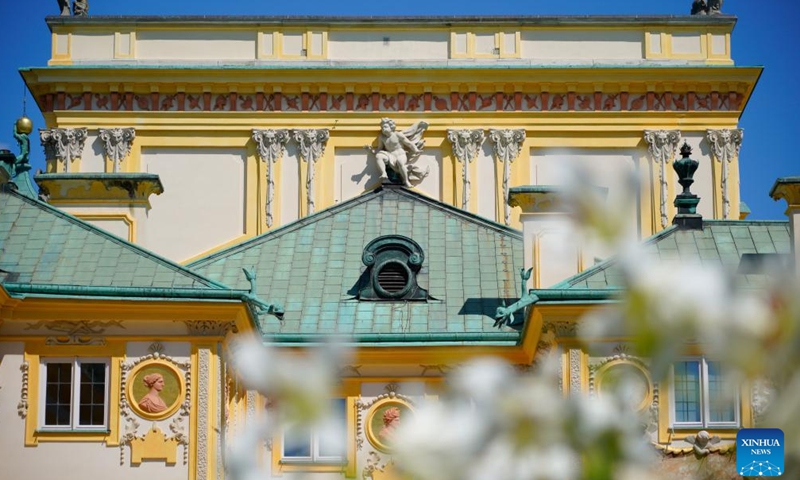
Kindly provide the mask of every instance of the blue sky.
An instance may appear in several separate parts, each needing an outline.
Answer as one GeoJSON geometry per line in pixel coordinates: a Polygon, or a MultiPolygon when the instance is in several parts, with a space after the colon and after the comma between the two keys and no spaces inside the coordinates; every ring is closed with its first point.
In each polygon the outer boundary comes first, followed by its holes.
{"type": "MultiPolygon", "coordinates": [[[[727,0],[723,11],[739,16],[732,43],[733,58],[739,66],[764,66],[765,70],[739,125],[746,130],[741,155],[741,197],[753,210],[752,219],[784,219],[785,203],[771,200],[767,193],[778,176],[800,175],[800,149],[795,142],[795,135],[800,136],[800,90],[794,91],[800,68],[800,2],[792,0],[766,1],[762,0],[727,0]]],[[[566,1],[538,0],[493,2],[469,0],[412,0],[385,2],[305,0],[301,2],[278,2],[274,0],[234,0],[230,1],[190,0],[136,0],[125,2],[113,0],[89,0],[91,15],[441,15],[542,15],[641,14],[679,15],[689,13],[692,0],[574,0],[566,1]]],[[[0,147],[16,149],[12,134],[13,121],[22,113],[23,83],[17,70],[21,67],[46,65],[50,50],[50,36],[43,17],[58,14],[57,0],[0,0],[0,18],[4,19],[0,34],[0,147]]],[[[28,97],[28,114],[38,129],[45,124],[34,102],[28,97]]],[[[43,168],[43,154],[37,140],[33,139],[33,168],[43,168]]]]}

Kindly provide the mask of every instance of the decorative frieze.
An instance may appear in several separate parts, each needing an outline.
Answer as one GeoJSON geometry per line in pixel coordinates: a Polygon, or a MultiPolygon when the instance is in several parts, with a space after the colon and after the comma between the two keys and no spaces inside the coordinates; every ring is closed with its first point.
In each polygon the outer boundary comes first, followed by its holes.
{"type": "Polygon", "coordinates": [[[489,129],[489,137],[493,146],[493,152],[495,159],[503,164],[503,178],[504,220],[506,225],[510,225],[510,219],[511,207],[508,202],[509,196],[510,170],[510,164],[519,156],[526,134],[524,129],[489,129]]]}
{"type": "Polygon", "coordinates": [[[668,227],[667,205],[668,197],[666,166],[675,156],[681,137],[680,131],[676,130],[653,130],[655,131],[646,130],[644,133],[644,138],[648,145],[648,150],[653,159],[659,166],[659,180],[661,189],[660,196],[660,206],[661,224],[662,228],[668,227]]]}
{"type": "Polygon", "coordinates": [[[267,178],[267,196],[265,208],[266,214],[266,225],[271,228],[274,222],[273,211],[272,213],[275,193],[275,181],[273,167],[275,163],[282,158],[285,152],[285,147],[289,139],[289,131],[285,129],[270,129],[264,130],[252,129],[252,138],[256,145],[256,150],[260,159],[266,164],[267,170],[266,174],[267,178]]]}
{"type": "Polygon", "coordinates": [[[728,219],[730,211],[730,198],[728,188],[728,184],[729,164],[738,156],[743,138],[743,129],[723,129],[721,130],[707,130],[707,140],[711,147],[711,152],[714,158],[721,163],[722,169],[721,179],[723,208],[723,218],[728,219]]]}
{"type": "Polygon", "coordinates": [[[308,215],[315,213],[315,190],[314,186],[315,164],[323,154],[329,137],[329,129],[298,129],[292,131],[292,136],[297,143],[300,156],[303,161],[307,163],[307,168],[306,187],[308,215]]]}
{"type": "Polygon", "coordinates": [[[462,130],[448,129],[447,136],[451,144],[451,148],[456,160],[462,164],[463,189],[462,200],[462,209],[467,210],[470,198],[470,189],[471,185],[468,166],[477,156],[485,137],[484,131],[479,129],[475,130],[460,129],[462,130]]]}
{"type": "Polygon", "coordinates": [[[135,128],[112,128],[110,129],[99,129],[99,137],[103,144],[106,157],[113,163],[113,172],[116,173],[120,171],[121,162],[129,155],[135,136],[135,128]]]}
{"type": "Polygon", "coordinates": [[[247,94],[227,93],[149,93],[119,92],[71,94],[60,92],[41,95],[39,105],[45,113],[56,110],[155,111],[300,111],[433,112],[522,111],[527,112],[560,111],[737,111],[743,107],[744,94],[735,91],[702,93],[692,92],[661,92],[651,91],[644,93],[614,92],[597,92],[593,93],[520,91],[509,93],[452,92],[448,94],[418,93],[329,93],[333,87],[327,87],[329,92],[292,94],[279,92],[247,94]]]}
{"type": "Polygon", "coordinates": [[[73,160],[81,157],[87,136],[87,128],[53,128],[46,130],[40,130],[40,139],[45,152],[45,156],[47,160],[54,159],[64,163],[66,172],[70,172],[70,166],[73,160]]]}

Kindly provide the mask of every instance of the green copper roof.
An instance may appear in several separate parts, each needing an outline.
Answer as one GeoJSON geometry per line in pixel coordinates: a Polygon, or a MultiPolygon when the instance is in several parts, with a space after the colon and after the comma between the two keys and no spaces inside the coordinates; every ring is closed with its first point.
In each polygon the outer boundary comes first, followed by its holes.
{"type": "MultiPolygon", "coordinates": [[[[720,265],[735,273],[744,254],[780,254],[787,255],[791,253],[789,224],[785,221],[761,221],[703,220],[703,230],[683,230],[672,226],[644,241],[643,250],[646,254],[656,260],[665,260],[699,261],[706,265],[720,265]]],[[[585,271],[552,287],[552,290],[595,290],[618,289],[624,286],[621,269],[614,258],[596,265],[585,271]]],[[[763,275],[739,275],[743,285],[758,286],[763,282],[763,275]]]]}
{"type": "Polygon", "coordinates": [[[253,267],[257,275],[257,295],[282,303],[286,310],[282,323],[270,317],[261,318],[261,331],[277,342],[313,341],[325,334],[344,334],[359,342],[384,343],[432,342],[455,343],[514,343],[519,337],[517,330],[494,327],[494,313],[504,298],[509,305],[515,300],[520,289],[519,269],[523,266],[521,233],[401,188],[381,188],[193,263],[190,267],[211,278],[241,289],[249,287],[241,269],[253,267]],[[384,301],[361,301],[354,299],[359,279],[366,268],[362,261],[362,253],[367,243],[377,237],[392,234],[404,235],[418,242],[424,251],[425,259],[417,279],[433,299],[426,302],[384,301]]]}
{"type": "Polygon", "coordinates": [[[12,191],[0,191],[0,283],[99,287],[127,287],[183,289],[216,289],[224,287],[184,268],[37,200],[29,198],[12,191]]]}

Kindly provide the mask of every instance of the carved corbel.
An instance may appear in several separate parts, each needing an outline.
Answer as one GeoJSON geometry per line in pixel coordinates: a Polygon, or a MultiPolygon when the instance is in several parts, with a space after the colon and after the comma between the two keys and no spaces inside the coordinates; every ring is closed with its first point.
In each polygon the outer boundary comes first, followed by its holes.
{"type": "Polygon", "coordinates": [[[99,129],[99,137],[103,144],[106,157],[113,163],[113,172],[118,173],[122,161],[129,155],[135,136],[135,128],[113,128],[111,129],[99,129]]]}
{"type": "Polygon", "coordinates": [[[489,129],[489,137],[493,146],[493,152],[495,159],[503,164],[503,184],[504,206],[504,220],[506,225],[510,224],[511,207],[508,203],[509,193],[510,171],[510,165],[519,155],[523,143],[526,137],[526,133],[524,129],[489,129]]]}
{"type": "Polygon", "coordinates": [[[462,202],[462,209],[467,210],[470,198],[470,190],[471,184],[468,171],[468,164],[474,161],[485,138],[484,131],[479,129],[473,130],[461,129],[463,130],[448,129],[447,134],[449,140],[451,144],[451,148],[456,160],[462,164],[463,187],[462,202]]]}
{"type": "Polygon", "coordinates": [[[40,139],[45,152],[46,159],[53,159],[64,162],[66,172],[70,172],[70,165],[74,159],[81,157],[87,136],[87,128],[53,128],[46,130],[40,130],[40,139]]]}
{"type": "Polygon", "coordinates": [[[711,147],[711,152],[714,158],[722,164],[722,171],[721,180],[723,203],[723,218],[728,219],[730,210],[730,199],[728,189],[728,180],[729,164],[738,156],[743,138],[743,129],[723,129],[721,130],[707,130],[707,140],[711,147]]]}
{"type": "Polygon", "coordinates": [[[314,182],[315,164],[323,154],[330,134],[328,129],[298,129],[292,131],[293,139],[298,143],[300,156],[303,161],[307,163],[307,172],[306,187],[308,214],[313,214],[315,211],[315,198],[314,182]]]}
{"type": "Polygon", "coordinates": [[[667,204],[667,179],[666,166],[675,156],[681,137],[680,131],[676,130],[669,131],[665,130],[645,130],[644,135],[644,139],[648,145],[648,150],[654,162],[658,163],[659,167],[659,180],[661,188],[660,203],[661,224],[662,228],[668,227],[667,204]]]}
{"type": "Polygon", "coordinates": [[[285,129],[278,130],[270,129],[264,130],[252,129],[252,138],[256,145],[256,150],[260,159],[267,164],[267,187],[266,212],[266,223],[268,227],[272,227],[274,220],[272,211],[273,207],[275,191],[275,182],[273,170],[273,165],[282,158],[285,152],[285,146],[289,139],[289,131],[285,129]]]}

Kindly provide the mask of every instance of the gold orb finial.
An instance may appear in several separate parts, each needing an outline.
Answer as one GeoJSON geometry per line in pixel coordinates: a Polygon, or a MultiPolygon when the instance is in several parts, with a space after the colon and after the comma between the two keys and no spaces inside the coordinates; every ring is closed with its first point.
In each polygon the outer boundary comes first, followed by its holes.
{"type": "Polygon", "coordinates": [[[16,121],[16,128],[19,133],[26,134],[30,134],[33,129],[33,124],[31,119],[24,115],[16,121]]]}

